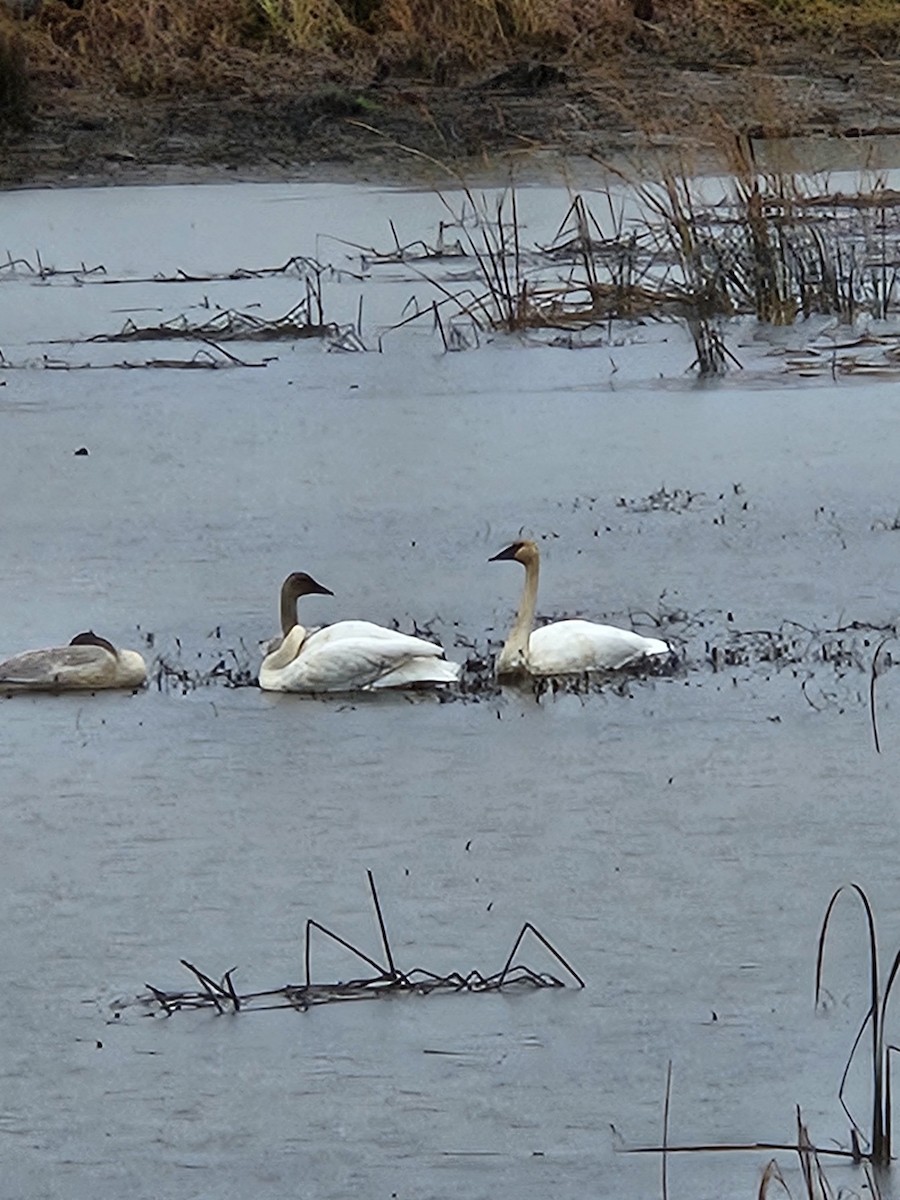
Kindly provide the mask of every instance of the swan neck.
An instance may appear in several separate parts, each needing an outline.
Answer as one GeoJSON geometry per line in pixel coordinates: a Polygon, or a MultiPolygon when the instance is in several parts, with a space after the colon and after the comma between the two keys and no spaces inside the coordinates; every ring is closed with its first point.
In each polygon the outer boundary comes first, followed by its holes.
{"type": "Polygon", "coordinates": [[[498,668],[501,673],[527,670],[529,640],[533,627],[539,578],[539,562],[537,558],[531,558],[525,564],[525,584],[514,624],[502,652],[498,668]]]}
{"type": "Polygon", "coordinates": [[[288,632],[274,651],[270,652],[263,661],[262,668],[268,671],[279,671],[288,666],[298,655],[306,636],[306,630],[301,626],[295,624],[288,632]]]}
{"type": "Polygon", "coordinates": [[[297,596],[288,586],[282,588],[280,603],[280,618],[283,637],[287,637],[297,623],[297,596]]]}

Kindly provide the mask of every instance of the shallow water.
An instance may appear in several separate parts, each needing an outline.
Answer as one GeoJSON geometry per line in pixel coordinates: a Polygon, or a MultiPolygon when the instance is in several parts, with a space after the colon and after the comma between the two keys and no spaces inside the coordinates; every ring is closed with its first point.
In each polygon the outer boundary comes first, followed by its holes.
{"type": "MultiPolygon", "coordinates": [[[[310,623],[345,616],[432,626],[454,657],[503,634],[522,583],[517,566],[485,562],[523,528],[543,541],[542,613],[633,620],[650,633],[658,616],[682,663],[676,674],[586,696],[487,695],[480,703],[391,696],[326,702],[215,686],[123,696],[17,698],[0,704],[6,1001],[1,1014],[3,1195],[81,1197],[418,1195],[657,1195],[659,1160],[618,1153],[611,1123],[629,1145],[659,1143],[667,1061],[673,1060],[672,1142],[791,1141],[799,1103],[819,1145],[848,1136],[835,1091],[866,999],[861,924],[848,901],[829,942],[830,1011],[813,1015],[812,986],[817,929],[833,887],[854,878],[869,889],[890,954],[899,938],[897,684],[889,671],[877,685],[883,755],[874,754],[867,701],[874,634],[850,625],[890,626],[899,609],[896,385],[790,379],[748,341],[748,371],[711,386],[692,382],[690,342],[673,327],[633,328],[614,345],[576,352],[494,340],[469,353],[445,354],[428,321],[386,335],[382,354],[327,353],[318,341],[240,346],[246,360],[278,356],[262,370],[7,370],[0,393],[0,495],[5,584],[0,591],[0,655],[67,639],[83,627],[205,668],[234,647],[254,663],[258,641],[275,633],[278,583],[290,569],[308,569],[336,593],[304,602],[310,623]],[[372,954],[380,945],[364,878],[374,872],[397,960],[437,971],[499,970],[523,921],[532,920],[588,982],[585,991],[415,998],[230,1017],[183,1013],[157,1021],[126,1001],[150,984],[191,987],[181,957],[248,990],[301,979],[303,923],[312,916],[372,954]],[[750,631],[774,632],[786,619],[810,630],[809,650],[764,663],[750,631]],[[709,647],[744,646],[741,664],[713,671],[709,647]],[[849,661],[825,662],[815,648],[842,639],[849,661]]],[[[273,186],[12,194],[0,198],[8,250],[63,268],[100,263],[117,279],[271,266],[303,253],[352,269],[351,253],[323,236],[389,246],[389,218],[405,238],[432,237],[443,210],[433,196],[351,188],[273,186]]],[[[110,363],[189,355],[183,346],[58,344],[119,328],[126,309],[154,309],[153,320],[218,303],[278,316],[297,302],[297,281],[88,284],[2,280],[3,352],[10,362],[110,363]]],[[[324,295],[329,316],[353,321],[362,294],[367,345],[431,285],[396,267],[367,278],[329,277],[324,295]]],[[[670,1161],[670,1195],[754,1195],[764,1156],[687,1155],[670,1161]]],[[[528,191],[528,231],[551,236],[567,200],[558,189],[528,191]]],[[[359,969],[333,948],[316,944],[314,976],[335,980],[359,969]]],[[[863,1072],[851,1076],[850,1099],[865,1118],[863,1072]]],[[[555,969],[536,945],[520,956],[537,969],[555,969]]],[[[862,1186],[850,1168],[831,1168],[837,1185],[862,1186]]]]}

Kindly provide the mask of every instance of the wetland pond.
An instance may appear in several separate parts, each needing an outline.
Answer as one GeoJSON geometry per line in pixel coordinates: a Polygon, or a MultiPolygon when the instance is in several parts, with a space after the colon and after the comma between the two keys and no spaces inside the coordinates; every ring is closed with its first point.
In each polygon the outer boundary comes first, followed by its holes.
{"type": "MultiPolygon", "coordinates": [[[[892,378],[787,371],[784,353],[818,335],[811,324],[764,337],[743,326],[727,336],[744,369],[706,383],[689,373],[694,343],[674,321],[603,328],[588,347],[436,326],[430,307],[443,288],[477,286],[471,257],[375,262],[377,248],[434,239],[448,210],[435,194],[344,185],[240,185],[18,192],[0,198],[9,264],[1,274],[0,499],[3,511],[2,657],[92,628],[153,661],[151,685],[141,694],[0,699],[0,764],[4,1002],[0,1016],[0,1196],[97,1200],[206,1197],[639,1197],[659,1195],[660,1158],[621,1150],[660,1142],[667,1063],[672,1062],[671,1143],[792,1142],[798,1104],[818,1146],[850,1142],[837,1091],[851,1042],[868,1003],[861,912],[839,904],[827,952],[827,1011],[813,1011],[817,930],[833,888],[854,879],[869,891],[888,955],[900,944],[900,685],[888,669],[877,682],[882,754],[874,753],[869,706],[871,658],[900,612],[900,407],[892,378]],[[671,673],[578,694],[484,691],[446,702],[424,695],[311,699],[230,686],[218,663],[253,674],[260,641],[276,633],[278,585],[290,570],[308,570],[335,593],[305,600],[308,624],[350,616],[432,630],[456,659],[483,658],[510,625],[522,580],[515,565],[486,563],[523,529],[543,547],[540,614],[610,619],[671,640],[679,661],[671,673]],[[304,923],[312,917],[377,959],[380,945],[365,872],[373,871],[396,960],[437,972],[499,971],[523,922],[532,921],[586,981],[586,988],[396,997],[296,1011],[155,1014],[134,997],[193,984],[181,958],[247,992],[302,980],[304,923]],[[293,309],[319,287],[329,336],[226,341],[218,324],[193,341],[87,341],[126,327],[213,320],[229,310],[275,322],[293,309]]],[[[753,1197],[767,1153],[670,1155],[669,1196],[753,1197]]],[[[570,201],[562,187],[522,188],[518,217],[531,245],[551,240],[570,201]]],[[[314,976],[337,981],[361,965],[325,938],[314,946],[314,976]]],[[[867,1120],[867,1075],[860,1065],[845,1089],[855,1116],[867,1120]]],[[[827,1162],[834,1186],[864,1189],[860,1168],[827,1162]]],[[[519,958],[538,971],[559,969],[539,943],[526,941],[519,958]]]]}

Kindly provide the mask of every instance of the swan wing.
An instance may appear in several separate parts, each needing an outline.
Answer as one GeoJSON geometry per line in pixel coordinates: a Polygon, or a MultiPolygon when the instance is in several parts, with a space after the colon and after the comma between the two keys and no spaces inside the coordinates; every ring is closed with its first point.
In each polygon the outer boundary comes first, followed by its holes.
{"type": "Polygon", "coordinates": [[[629,630],[582,620],[566,620],[547,625],[533,631],[529,641],[529,670],[535,674],[572,674],[595,670],[616,670],[646,658],[668,654],[670,649],[666,642],[659,639],[645,637],[629,630]]]}
{"type": "Polygon", "coordinates": [[[390,639],[382,636],[337,638],[315,644],[315,638],[309,638],[297,656],[280,670],[272,670],[265,660],[260,671],[260,686],[267,690],[312,692],[349,691],[367,688],[416,657],[441,658],[441,647],[396,632],[390,639]],[[422,647],[427,647],[428,655],[422,655],[422,647]]]}

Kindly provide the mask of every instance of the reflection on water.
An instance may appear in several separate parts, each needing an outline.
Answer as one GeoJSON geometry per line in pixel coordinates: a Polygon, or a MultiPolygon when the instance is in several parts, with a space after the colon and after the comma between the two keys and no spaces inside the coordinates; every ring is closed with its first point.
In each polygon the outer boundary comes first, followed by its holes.
{"type": "MultiPolygon", "coordinates": [[[[89,626],[126,645],[141,635],[188,673],[258,665],[259,643],[278,630],[277,586],[291,569],[326,579],[336,595],[308,598],[310,625],[348,616],[434,630],[453,657],[486,656],[508,629],[516,596],[485,560],[523,529],[543,545],[542,615],[579,615],[647,628],[668,613],[683,669],[583,694],[494,692],[477,705],[417,696],[309,700],[212,683],[125,696],[19,698],[0,704],[6,1001],[2,1015],[4,1175],[10,1195],[281,1195],[301,1177],[310,1195],[345,1198],[351,1190],[428,1195],[647,1193],[659,1186],[656,1161],[613,1153],[610,1122],[632,1143],[658,1140],[667,1060],[676,1064],[670,1135],[681,1141],[789,1140],[797,1102],[819,1141],[848,1136],[834,1092],[864,1003],[852,922],[832,933],[834,1010],[814,1023],[810,1006],[816,930],[832,887],[851,877],[867,884],[891,950],[897,933],[895,691],[890,671],[878,681],[883,755],[870,746],[866,625],[886,628],[900,609],[894,535],[897,415],[891,388],[872,384],[726,382],[698,389],[683,373],[690,351],[668,331],[635,329],[625,345],[575,353],[496,341],[468,354],[445,354],[432,331],[413,325],[374,354],[328,354],[315,342],[280,345],[264,370],[8,371],[0,395],[0,501],[4,510],[0,654],[57,641],[89,626]],[[403,963],[442,971],[491,964],[528,919],[573,961],[588,988],[339,1006],[309,1013],[191,1014],[152,1022],[115,1001],[181,980],[180,958],[272,988],[303,977],[303,923],[313,914],[369,954],[379,943],[359,893],[371,868],[403,963]],[[844,638],[844,660],[802,649],[802,629],[844,638]],[[783,628],[790,652],[768,661],[752,647],[783,628]],[[749,648],[714,670],[707,644],[749,648]],[[691,496],[690,504],[652,504],[658,496],[691,496]]],[[[222,270],[314,252],[323,232],[375,244],[392,215],[410,237],[436,228],[432,198],[360,189],[273,187],[20,194],[3,198],[7,244],[144,277],[154,270],[222,270]]],[[[3,283],[0,298],[10,348],[114,327],[124,306],[174,306],[153,284],[86,287],[3,283]]],[[[694,1155],[670,1163],[670,1188],[697,1197],[754,1193],[760,1164],[694,1155]]],[[[400,279],[365,284],[369,321],[393,320],[411,285],[400,279]]],[[[345,278],[328,302],[354,320],[361,284],[345,278]]],[[[242,304],[282,302],[265,281],[240,281],[242,304]]],[[[178,308],[217,303],[209,285],[183,283],[178,308]]],[[[534,230],[559,209],[548,188],[534,191],[534,230]]],[[[322,971],[339,980],[348,970],[339,948],[323,949],[322,971]]],[[[860,1186],[838,1167],[837,1185],[860,1186]]]]}

